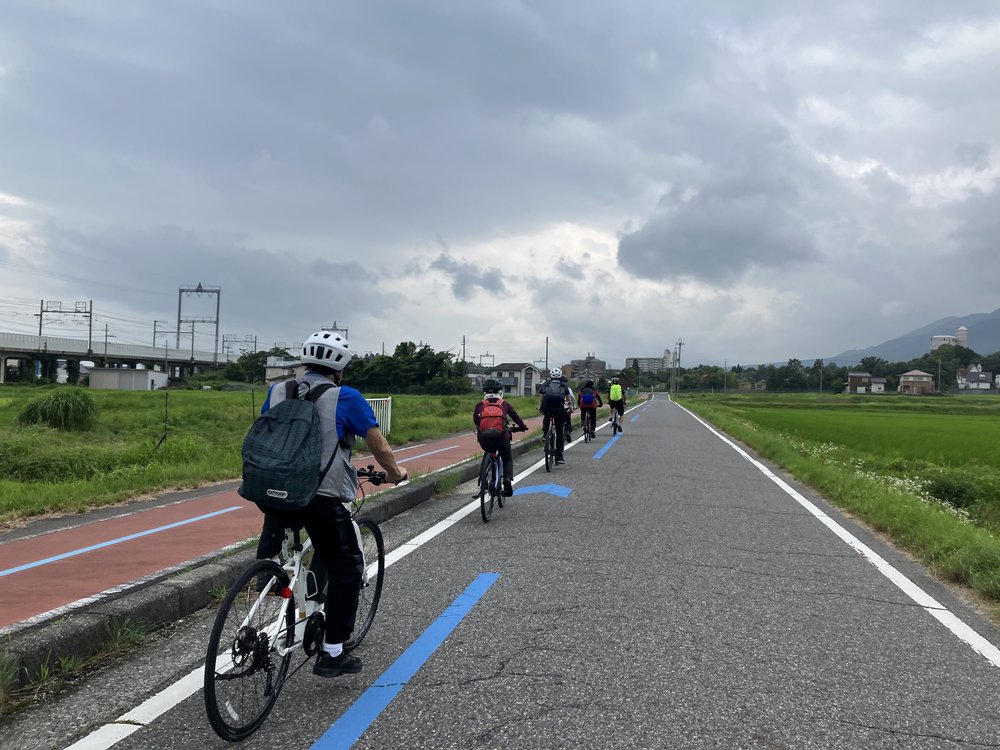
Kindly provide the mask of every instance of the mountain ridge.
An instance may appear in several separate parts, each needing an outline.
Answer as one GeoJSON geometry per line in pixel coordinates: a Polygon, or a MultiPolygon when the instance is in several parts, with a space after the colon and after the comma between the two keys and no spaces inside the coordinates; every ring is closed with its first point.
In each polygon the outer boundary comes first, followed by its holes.
{"type": "Polygon", "coordinates": [[[891,362],[909,361],[930,352],[931,337],[935,335],[954,335],[958,328],[964,325],[968,330],[968,340],[969,348],[981,355],[991,354],[1000,351],[1000,308],[992,312],[986,313],[975,313],[963,316],[951,316],[940,319],[900,336],[863,349],[851,349],[834,356],[822,358],[824,362],[833,362],[841,366],[856,365],[865,357],[876,356],[891,362]]]}

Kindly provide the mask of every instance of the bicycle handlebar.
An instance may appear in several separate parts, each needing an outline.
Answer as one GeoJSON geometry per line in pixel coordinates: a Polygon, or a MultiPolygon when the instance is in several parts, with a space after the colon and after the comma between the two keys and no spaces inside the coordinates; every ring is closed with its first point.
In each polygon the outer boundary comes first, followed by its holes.
{"type": "Polygon", "coordinates": [[[373,485],[379,485],[387,481],[387,475],[385,471],[375,470],[374,464],[370,464],[366,467],[357,469],[357,476],[360,478],[365,478],[373,485]]]}

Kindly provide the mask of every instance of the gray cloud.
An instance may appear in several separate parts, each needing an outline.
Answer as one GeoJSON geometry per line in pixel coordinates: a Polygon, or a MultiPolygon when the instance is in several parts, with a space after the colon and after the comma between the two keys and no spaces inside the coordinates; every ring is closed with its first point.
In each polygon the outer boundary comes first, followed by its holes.
{"type": "Polygon", "coordinates": [[[618,261],[624,269],[637,276],[653,279],[692,278],[714,285],[727,285],[737,280],[753,267],[781,268],[789,264],[806,262],[816,257],[816,249],[807,224],[796,212],[798,201],[797,190],[789,179],[765,179],[745,172],[703,185],[689,200],[679,201],[676,191],[671,191],[669,199],[661,201],[661,206],[670,206],[651,219],[640,229],[621,238],[618,251],[618,261]]]}
{"type": "Polygon", "coordinates": [[[430,263],[430,268],[442,272],[450,281],[452,291],[457,298],[463,300],[469,300],[478,288],[494,296],[503,297],[507,292],[503,275],[499,268],[490,266],[484,267],[465,260],[460,261],[442,253],[430,263]]]}

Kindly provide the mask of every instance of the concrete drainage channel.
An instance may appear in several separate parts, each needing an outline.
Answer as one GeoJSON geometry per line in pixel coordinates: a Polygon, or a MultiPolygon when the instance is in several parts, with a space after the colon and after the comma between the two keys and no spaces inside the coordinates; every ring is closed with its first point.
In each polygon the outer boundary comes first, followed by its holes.
{"type": "MultiPolygon", "coordinates": [[[[57,668],[61,660],[78,663],[106,650],[123,624],[151,632],[208,606],[212,599],[211,592],[229,587],[254,556],[253,548],[240,545],[183,564],[130,584],[121,591],[107,592],[39,622],[29,621],[4,635],[0,650],[0,659],[6,659],[8,670],[16,669],[16,677],[8,689],[15,690],[29,686],[57,668]]],[[[402,487],[388,489],[366,500],[363,515],[381,523],[434,497],[439,486],[450,487],[473,479],[478,475],[480,461],[477,457],[437,475],[424,477],[402,487]]],[[[513,443],[513,455],[522,455],[539,446],[542,439],[534,438],[513,443]]]]}

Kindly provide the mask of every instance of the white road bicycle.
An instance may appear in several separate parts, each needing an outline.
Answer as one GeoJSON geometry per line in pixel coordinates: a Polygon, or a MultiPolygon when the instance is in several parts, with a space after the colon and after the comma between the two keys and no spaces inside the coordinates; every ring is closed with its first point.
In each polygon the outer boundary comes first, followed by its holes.
{"type": "MultiPolygon", "coordinates": [[[[206,710],[212,728],[223,739],[236,742],[247,738],[263,724],[287,680],[310,661],[322,646],[325,627],[321,598],[315,595],[320,587],[308,566],[313,553],[312,540],[302,541],[299,529],[286,529],[279,563],[269,560],[256,560],[243,571],[231,588],[219,608],[209,641],[205,664],[204,695],[206,710]],[[290,665],[299,646],[305,657],[290,672],[290,665]]],[[[375,617],[381,595],[385,563],[383,537],[377,524],[368,518],[356,518],[364,502],[363,483],[361,497],[353,502],[352,521],[365,559],[354,632],[343,648],[350,650],[358,646],[367,634],[375,617]]],[[[358,471],[358,477],[376,486],[386,480],[386,474],[369,466],[358,471]]]]}

